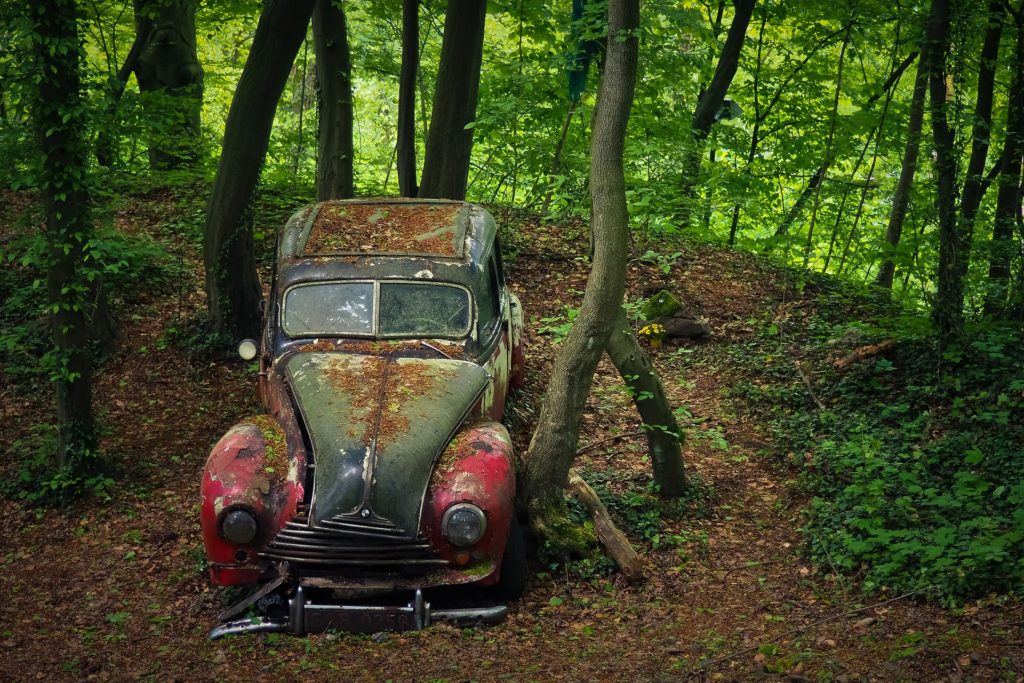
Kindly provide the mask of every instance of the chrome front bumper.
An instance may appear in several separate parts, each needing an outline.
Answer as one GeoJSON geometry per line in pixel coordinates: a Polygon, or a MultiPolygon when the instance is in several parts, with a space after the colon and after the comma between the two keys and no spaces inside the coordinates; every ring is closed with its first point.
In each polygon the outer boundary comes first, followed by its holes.
{"type": "Polygon", "coordinates": [[[438,621],[445,621],[460,626],[480,624],[493,625],[503,621],[507,613],[507,606],[434,610],[425,600],[421,590],[416,590],[414,600],[405,606],[346,605],[336,604],[313,604],[307,600],[303,586],[298,586],[288,604],[288,616],[280,619],[261,617],[228,621],[210,631],[209,638],[213,640],[224,636],[263,632],[283,632],[299,635],[335,630],[359,633],[414,630],[424,628],[438,621]]]}

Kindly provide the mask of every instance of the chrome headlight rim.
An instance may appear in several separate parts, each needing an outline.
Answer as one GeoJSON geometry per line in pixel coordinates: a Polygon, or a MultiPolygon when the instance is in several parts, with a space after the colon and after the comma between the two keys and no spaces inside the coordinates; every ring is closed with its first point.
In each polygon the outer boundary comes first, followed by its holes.
{"type": "Polygon", "coordinates": [[[480,542],[486,533],[487,529],[487,522],[486,515],[480,507],[472,503],[462,502],[449,506],[442,515],[441,524],[441,530],[445,539],[454,546],[460,548],[468,548],[480,542]],[[472,540],[464,539],[453,539],[449,531],[449,527],[456,514],[468,512],[478,521],[479,529],[475,536],[472,540]]]}
{"type": "Polygon", "coordinates": [[[259,537],[260,523],[254,510],[247,506],[242,505],[230,507],[222,512],[218,525],[218,530],[222,539],[236,546],[246,546],[251,544],[259,537]],[[235,533],[229,533],[228,526],[231,519],[238,520],[233,526],[246,523],[245,518],[238,515],[245,515],[248,519],[250,529],[236,528],[235,533]],[[238,531],[243,533],[240,535],[236,535],[238,531]]]}

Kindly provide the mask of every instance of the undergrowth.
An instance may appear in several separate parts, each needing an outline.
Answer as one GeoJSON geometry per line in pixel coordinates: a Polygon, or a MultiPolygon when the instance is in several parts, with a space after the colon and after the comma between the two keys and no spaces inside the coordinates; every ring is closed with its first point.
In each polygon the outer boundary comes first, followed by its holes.
{"type": "Polygon", "coordinates": [[[985,594],[1020,592],[1024,576],[1024,337],[1020,329],[980,327],[970,330],[963,346],[940,357],[933,334],[920,318],[885,317],[892,311],[830,289],[786,320],[764,320],[759,335],[735,354],[758,380],[738,382],[730,392],[768,421],[781,454],[803,471],[799,480],[813,497],[806,514],[807,550],[814,561],[825,568],[858,577],[865,593],[919,592],[948,605],[985,594]],[[856,348],[890,338],[896,347],[837,372],[830,362],[856,348]]]}

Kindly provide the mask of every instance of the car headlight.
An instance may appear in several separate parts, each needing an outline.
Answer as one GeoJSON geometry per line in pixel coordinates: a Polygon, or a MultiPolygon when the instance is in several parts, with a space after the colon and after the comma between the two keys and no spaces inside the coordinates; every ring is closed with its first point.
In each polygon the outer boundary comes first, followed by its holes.
{"type": "Polygon", "coordinates": [[[441,524],[443,536],[453,545],[459,547],[467,547],[476,544],[483,536],[486,530],[486,518],[484,513],[478,506],[467,503],[459,503],[448,508],[443,515],[441,524]]]}
{"type": "Polygon", "coordinates": [[[248,510],[241,508],[232,510],[225,514],[221,522],[221,534],[228,541],[236,545],[246,545],[255,539],[258,529],[258,523],[253,513],[248,510]]]}

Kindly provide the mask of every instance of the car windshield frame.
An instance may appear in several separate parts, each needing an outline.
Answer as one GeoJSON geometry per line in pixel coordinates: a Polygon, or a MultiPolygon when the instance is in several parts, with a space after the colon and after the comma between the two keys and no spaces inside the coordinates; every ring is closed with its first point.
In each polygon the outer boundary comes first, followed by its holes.
{"type": "Polygon", "coordinates": [[[338,279],[296,283],[290,286],[282,293],[281,300],[280,328],[289,339],[314,338],[406,339],[440,339],[463,340],[472,332],[476,319],[476,299],[469,287],[451,282],[441,282],[407,279],[338,279]],[[406,285],[450,288],[461,292],[465,295],[466,313],[466,324],[459,332],[404,332],[380,333],[380,309],[382,285],[406,285]],[[288,307],[289,295],[297,289],[308,287],[320,287],[330,285],[371,285],[371,311],[370,328],[368,332],[321,331],[289,330],[288,307]]]}

